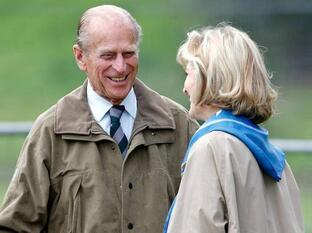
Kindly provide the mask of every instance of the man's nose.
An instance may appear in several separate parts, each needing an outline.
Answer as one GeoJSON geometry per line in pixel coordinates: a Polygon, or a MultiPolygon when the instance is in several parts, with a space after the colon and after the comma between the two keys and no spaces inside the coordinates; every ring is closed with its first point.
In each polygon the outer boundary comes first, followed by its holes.
{"type": "Polygon", "coordinates": [[[119,73],[121,74],[125,72],[126,70],[126,63],[124,57],[123,58],[122,54],[118,54],[116,57],[116,58],[113,62],[113,63],[112,67],[119,73]]]}

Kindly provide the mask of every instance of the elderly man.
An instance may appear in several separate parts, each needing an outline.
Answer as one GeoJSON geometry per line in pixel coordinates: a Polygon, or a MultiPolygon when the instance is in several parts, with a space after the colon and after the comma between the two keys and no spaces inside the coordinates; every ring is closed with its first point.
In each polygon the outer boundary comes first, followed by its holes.
{"type": "Polygon", "coordinates": [[[151,90],[136,78],[138,67],[138,51],[141,35],[141,28],[133,17],[125,10],[115,6],[105,5],[89,9],[82,15],[77,32],[77,43],[72,47],[79,69],[86,73],[87,78],[83,85],[60,100],[37,119],[23,146],[17,165],[16,171],[10,185],[0,212],[0,232],[59,232],[110,233],[131,232],[154,233],[161,232],[167,211],[177,192],[180,180],[180,162],[190,138],[197,128],[197,124],[188,117],[187,113],[181,106],[151,90]]]}

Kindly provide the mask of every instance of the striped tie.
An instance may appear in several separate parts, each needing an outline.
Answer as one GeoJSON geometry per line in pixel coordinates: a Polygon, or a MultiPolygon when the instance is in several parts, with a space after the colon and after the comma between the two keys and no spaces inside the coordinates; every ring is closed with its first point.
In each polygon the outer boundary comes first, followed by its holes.
{"type": "Polygon", "coordinates": [[[109,113],[111,120],[110,136],[116,141],[118,145],[123,156],[124,157],[128,143],[126,136],[122,130],[121,126],[120,121],[121,116],[125,109],[126,108],[122,105],[115,105],[110,108],[109,113]]]}

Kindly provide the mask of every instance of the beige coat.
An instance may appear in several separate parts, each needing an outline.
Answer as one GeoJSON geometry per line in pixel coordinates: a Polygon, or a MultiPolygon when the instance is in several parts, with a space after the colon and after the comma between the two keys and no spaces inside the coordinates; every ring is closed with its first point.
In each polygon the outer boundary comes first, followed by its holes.
{"type": "Polygon", "coordinates": [[[0,232],[11,232],[36,233],[43,232],[56,233],[75,232],[84,233],[119,233],[124,232],[153,233],[162,232],[163,223],[171,203],[177,192],[180,180],[180,162],[185,151],[189,140],[198,127],[196,123],[188,118],[187,113],[181,106],[168,99],[157,94],[137,80],[134,87],[138,102],[138,111],[126,158],[122,161],[118,145],[102,129],[93,119],[86,101],[86,84],[64,97],[54,106],[37,119],[23,146],[18,162],[16,171],[11,183],[0,212],[0,232]]]}
{"type": "Polygon", "coordinates": [[[235,137],[229,134],[222,132],[214,131],[200,138],[193,146],[189,154],[189,159],[186,165],[186,169],[183,175],[174,210],[173,211],[168,229],[168,233],[269,233],[303,233],[303,223],[300,206],[300,199],[299,190],[290,168],[287,164],[283,173],[281,181],[277,182],[262,173],[255,159],[247,147],[235,137]]]}

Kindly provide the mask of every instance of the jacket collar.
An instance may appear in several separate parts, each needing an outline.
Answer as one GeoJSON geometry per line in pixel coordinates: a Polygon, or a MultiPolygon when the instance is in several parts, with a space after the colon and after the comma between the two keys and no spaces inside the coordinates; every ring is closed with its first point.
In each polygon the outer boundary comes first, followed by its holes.
{"type": "MultiPolygon", "coordinates": [[[[56,105],[55,122],[55,126],[54,130],[56,134],[73,134],[82,135],[99,134],[103,134],[104,132],[94,119],[87,102],[87,79],[83,84],[83,85],[64,97],[58,101],[56,105]]],[[[143,128],[158,129],[175,129],[175,124],[173,116],[167,105],[161,96],[146,86],[139,80],[137,79],[134,85],[134,91],[137,97],[138,111],[135,119],[133,131],[134,133],[143,129],[143,128]]]]}

